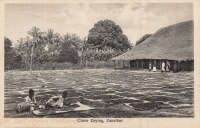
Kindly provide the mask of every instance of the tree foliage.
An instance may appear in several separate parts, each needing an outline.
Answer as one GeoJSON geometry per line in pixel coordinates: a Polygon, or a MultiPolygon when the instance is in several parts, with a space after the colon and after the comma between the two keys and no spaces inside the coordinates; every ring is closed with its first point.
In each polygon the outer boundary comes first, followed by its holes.
{"type": "Polygon", "coordinates": [[[8,53],[12,51],[12,44],[11,40],[5,37],[4,38],[4,47],[5,53],[8,53]]]}
{"type": "Polygon", "coordinates": [[[67,43],[65,42],[71,43],[69,44],[75,48],[75,49],[80,51],[81,50],[83,45],[83,41],[80,37],[75,34],[71,34],[67,33],[68,34],[63,35],[62,39],[63,43],[67,43]]]}
{"type": "Polygon", "coordinates": [[[79,56],[77,50],[72,46],[70,42],[66,42],[62,44],[62,49],[59,55],[59,62],[66,62],[75,64],[78,63],[79,60],[79,56]]]}
{"type": "Polygon", "coordinates": [[[34,50],[39,46],[37,45],[41,45],[43,43],[42,38],[43,40],[42,34],[43,36],[43,32],[40,31],[42,30],[38,29],[40,28],[34,27],[30,30],[32,31],[28,31],[28,34],[32,36],[33,39],[32,40],[30,45],[31,49],[30,60],[30,73],[32,71],[33,59],[34,55],[34,51],[38,51],[39,50],[34,50]]]}
{"type": "MultiPolygon", "coordinates": [[[[88,38],[81,39],[78,35],[74,34],[67,33],[63,35],[56,33],[53,29],[49,29],[46,31],[41,31],[39,27],[34,27],[28,32],[28,36],[24,38],[20,38],[14,49],[11,48],[12,42],[5,38],[5,53],[12,51],[15,57],[14,61],[20,62],[20,67],[32,70],[32,68],[37,67],[39,65],[54,63],[54,64],[62,62],[70,63],[75,64],[79,62],[94,61],[107,61],[116,56],[121,54],[131,48],[127,36],[123,34],[121,28],[112,21],[108,20],[103,20],[105,21],[100,21],[95,24],[93,28],[89,32],[88,38]]],[[[6,55],[6,64],[8,60],[6,55]]]]}
{"type": "Polygon", "coordinates": [[[48,63],[54,63],[63,62],[76,63],[80,60],[79,59],[78,51],[81,51],[83,42],[83,40],[75,34],[72,34],[68,33],[62,36],[58,33],[54,32],[54,30],[52,29],[47,29],[49,30],[42,32],[39,28],[35,27],[34,27],[29,31],[28,32],[28,36],[25,38],[20,38],[20,40],[18,40],[18,44],[16,44],[15,49],[16,54],[17,58],[21,58],[21,59],[23,63],[22,63],[26,68],[26,69],[30,68],[30,70],[37,65],[48,63]]]}
{"type": "Polygon", "coordinates": [[[105,20],[103,21],[101,20],[97,22],[92,29],[89,30],[89,33],[87,42],[90,47],[90,49],[110,49],[110,48],[113,49],[118,50],[125,51],[129,48],[131,48],[131,46],[128,39],[126,35],[124,35],[122,31],[120,26],[115,24],[113,21],[109,20],[105,20]]]}
{"type": "Polygon", "coordinates": [[[16,57],[16,54],[13,47],[12,48],[12,44],[11,40],[5,37],[4,38],[4,60],[5,58],[4,69],[6,70],[15,69],[16,67],[20,67],[22,59],[21,60],[21,56],[16,57]]]}

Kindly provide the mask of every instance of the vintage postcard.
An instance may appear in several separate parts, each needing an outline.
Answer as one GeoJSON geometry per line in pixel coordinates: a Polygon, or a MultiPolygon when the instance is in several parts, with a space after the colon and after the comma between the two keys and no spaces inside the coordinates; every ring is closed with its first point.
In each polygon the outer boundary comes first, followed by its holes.
{"type": "Polygon", "coordinates": [[[200,73],[198,64],[200,63],[199,56],[200,45],[199,41],[200,19],[199,10],[200,4],[199,0],[181,1],[90,1],[36,1],[22,0],[16,1],[6,0],[0,2],[1,6],[1,38],[4,42],[1,49],[2,54],[1,59],[1,82],[1,88],[0,127],[107,127],[156,128],[160,127],[169,128],[195,128],[200,127],[199,95],[200,91],[199,82],[200,73]]]}

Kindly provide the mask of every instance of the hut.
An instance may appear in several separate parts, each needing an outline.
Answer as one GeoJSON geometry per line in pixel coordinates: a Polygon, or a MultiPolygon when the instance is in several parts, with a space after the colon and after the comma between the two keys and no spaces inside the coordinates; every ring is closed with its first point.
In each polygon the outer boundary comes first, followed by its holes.
{"type": "Polygon", "coordinates": [[[115,63],[116,68],[128,68],[140,70],[141,69],[147,69],[149,68],[148,63],[151,62],[153,66],[153,61],[156,60],[156,67],[158,70],[161,69],[161,61],[164,60],[168,60],[170,63],[170,70],[173,70],[174,72],[183,71],[189,71],[194,70],[194,25],[193,27],[194,22],[192,21],[187,21],[185,22],[184,22],[173,25],[166,27],[160,29],[151,36],[137,46],[132,48],[132,49],[125,53],[119,56],[112,58],[112,60],[116,62],[115,63]],[[120,66],[118,65],[120,60],[120,66]],[[126,65],[123,65],[125,61],[126,65]]]}

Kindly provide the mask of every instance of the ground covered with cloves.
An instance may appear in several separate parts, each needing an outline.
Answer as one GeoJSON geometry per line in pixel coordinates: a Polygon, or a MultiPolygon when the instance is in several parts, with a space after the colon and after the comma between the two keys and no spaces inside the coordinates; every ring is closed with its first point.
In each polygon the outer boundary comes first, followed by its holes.
{"type": "Polygon", "coordinates": [[[22,113],[16,113],[15,108],[17,104],[24,101],[24,99],[28,94],[29,89],[32,88],[35,92],[35,96],[38,104],[44,105],[49,98],[53,96],[61,95],[62,91],[66,90],[69,94],[64,104],[74,103],[79,102],[85,105],[96,108],[93,110],[64,113],[65,114],[50,115],[44,116],[47,118],[59,117],[64,118],[121,118],[158,117],[194,117],[194,76],[193,72],[184,72],[174,73],[170,72],[168,73],[128,70],[100,69],[84,69],[80,70],[65,70],[33,71],[31,75],[29,71],[9,71],[5,72],[4,99],[4,116],[16,118],[24,117],[33,118],[39,117],[28,112],[22,113]]]}

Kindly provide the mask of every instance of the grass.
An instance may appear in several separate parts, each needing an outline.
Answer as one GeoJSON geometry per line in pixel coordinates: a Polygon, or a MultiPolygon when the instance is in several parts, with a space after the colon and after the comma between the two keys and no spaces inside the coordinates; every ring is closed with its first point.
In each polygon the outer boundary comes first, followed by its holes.
{"type": "Polygon", "coordinates": [[[35,71],[30,75],[28,71],[11,71],[5,72],[4,100],[5,104],[4,113],[4,117],[36,117],[30,113],[17,113],[13,110],[17,104],[23,101],[28,94],[28,91],[31,87],[35,92],[35,97],[39,104],[44,104],[50,97],[61,94],[65,90],[70,94],[63,104],[80,102],[91,107],[97,108],[94,110],[63,114],[58,115],[44,116],[50,118],[55,116],[69,118],[89,118],[94,117],[99,118],[104,117],[123,118],[146,117],[194,117],[194,106],[193,108],[194,100],[194,79],[193,72],[165,73],[155,73],[144,71],[123,70],[101,69],[83,69],[81,70],[53,70],[35,71]],[[168,84],[174,79],[175,84],[173,86],[168,84]]]}

